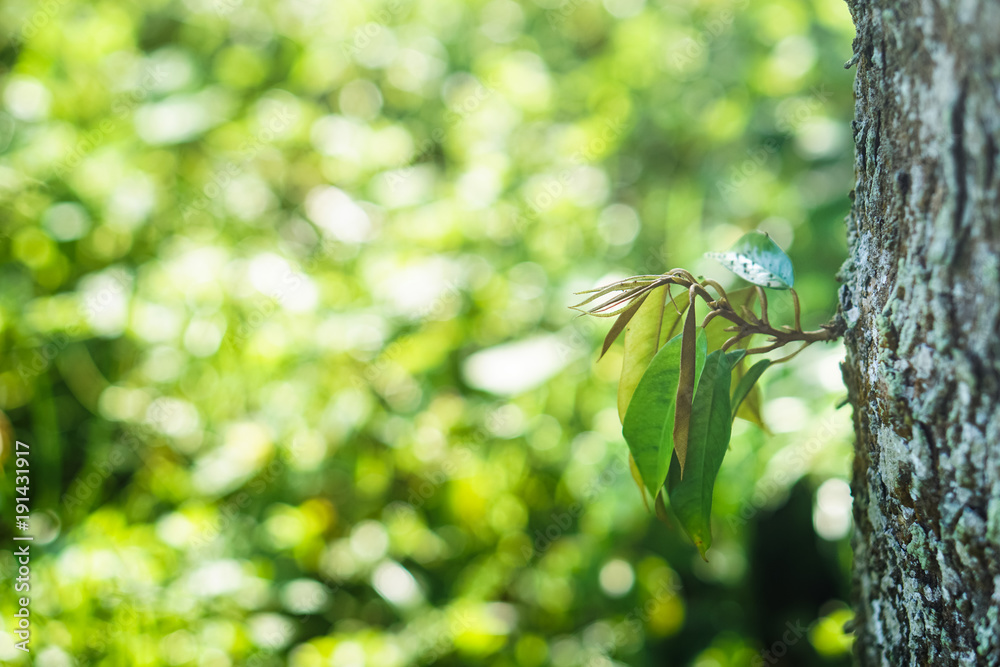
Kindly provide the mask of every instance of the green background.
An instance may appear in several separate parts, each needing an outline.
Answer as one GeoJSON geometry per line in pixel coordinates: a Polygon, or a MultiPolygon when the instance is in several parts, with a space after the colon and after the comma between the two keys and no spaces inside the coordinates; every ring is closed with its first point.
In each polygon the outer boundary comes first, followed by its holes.
{"type": "MultiPolygon", "coordinates": [[[[432,665],[848,665],[850,415],[839,373],[840,345],[817,345],[762,378],[769,435],[738,419],[715,494],[715,542],[705,564],[680,531],[649,516],[629,475],[615,400],[621,344],[595,364],[609,321],[573,317],[574,292],[622,277],[682,267],[734,286],[738,281],[701,253],[724,250],[748,229],[765,229],[792,256],[808,329],[834,314],[852,176],[850,15],[839,0],[558,0],[467,2],[448,0],[89,2],[3,3],[0,96],[0,407],[5,415],[0,570],[5,576],[0,659],[11,665],[267,665],[369,667],[432,665]],[[13,649],[14,488],[11,435],[30,445],[32,654],[13,649]]],[[[790,322],[788,295],[772,291],[772,320],[790,322]]]]}

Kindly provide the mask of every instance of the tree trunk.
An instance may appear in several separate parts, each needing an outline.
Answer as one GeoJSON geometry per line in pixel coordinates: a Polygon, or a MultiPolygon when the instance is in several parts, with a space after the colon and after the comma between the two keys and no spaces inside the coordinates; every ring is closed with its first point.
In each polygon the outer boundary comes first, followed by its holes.
{"type": "Polygon", "coordinates": [[[853,474],[856,656],[859,665],[1000,665],[1000,156],[1000,1],[989,0],[847,0],[856,26],[856,189],[847,223],[850,258],[842,270],[841,313],[847,323],[845,377],[853,407],[857,442],[853,474]]]}

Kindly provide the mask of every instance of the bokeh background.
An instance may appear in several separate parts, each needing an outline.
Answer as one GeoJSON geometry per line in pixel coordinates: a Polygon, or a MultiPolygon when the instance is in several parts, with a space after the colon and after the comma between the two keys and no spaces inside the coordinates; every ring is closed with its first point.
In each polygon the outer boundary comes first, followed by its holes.
{"type": "MultiPolygon", "coordinates": [[[[615,399],[620,346],[596,363],[609,321],[573,318],[573,292],[628,275],[683,267],[733,285],[735,279],[701,254],[725,249],[746,230],[766,229],[792,256],[809,328],[834,314],[852,175],[851,18],[840,0],[124,0],[48,0],[0,4],[0,329],[4,464],[0,566],[7,587],[15,571],[10,436],[31,444],[32,654],[12,648],[13,590],[1,596],[0,658],[7,664],[400,667],[405,665],[610,666],[848,665],[850,407],[841,410],[840,345],[815,346],[762,379],[769,433],[739,420],[715,495],[716,541],[704,563],[680,531],[648,514],[627,470],[615,399]]],[[[772,318],[789,322],[788,296],[772,294],[772,318]]]]}

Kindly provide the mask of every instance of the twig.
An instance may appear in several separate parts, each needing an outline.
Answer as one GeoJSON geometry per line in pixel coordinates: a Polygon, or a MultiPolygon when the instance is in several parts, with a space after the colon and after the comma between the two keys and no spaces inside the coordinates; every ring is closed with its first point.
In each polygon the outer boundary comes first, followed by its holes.
{"type": "Polygon", "coordinates": [[[635,276],[604,287],[586,291],[593,295],[574,308],[585,305],[601,297],[618,292],[584,313],[607,318],[625,311],[636,299],[661,286],[667,286],[667,294],[679,316],[683,312],[674,299],[670,287],[676,285],[688,290],[689,300],[688,307],[694,307],[695,296],[701,297],[711,309],[701,325],[704,329],[714,318],[721,317],[733,324],[723,330],[736,334],[725,342],[722,349],[727,350],[744,339],[756,335],[768,336],[768,344],[748,349],[746,354],[759,354],[773,351],[791,343],[800,342],[804,344],[797,350],[773,363],[778,363],[790,359],[814,342],[836,340],[843,332],[843,323],[835,319],[818,330],[804,332],[801,327],[801,308],[797,292],[791,290],[794,307],[794,328],[784,324],[779,328],[772,327],[768,314],[768,303],[765,291],[759,286],[754,286],[761,305],[760,317],[744,304],[740,304],[741,315],[730,302],[727,294],[720,284],[712,280],[699,281],[688,271],[678,268],[658,276],[635,276]],[[708,287],[718,292],[718,298],[713,299],[708,287]]]}
{"type": "Polygon", "coordinates": [[[800,304],[798,296],[794,289],[790,288],[790,292],[793,300],[794,308],[794,325],[796,331],[802,331],[800,320],[800,304]]]}

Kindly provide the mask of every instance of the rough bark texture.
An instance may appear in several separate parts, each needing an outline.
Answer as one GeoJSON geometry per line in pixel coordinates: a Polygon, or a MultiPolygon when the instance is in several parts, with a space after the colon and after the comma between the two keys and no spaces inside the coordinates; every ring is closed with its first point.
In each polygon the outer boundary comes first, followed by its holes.
{"type": "Polygon", "coordinates": [[[847,0],[856,25],[856,189],[847,232],[852,255],[842,270],[841,311],[847,323],[845,377],[854,407],[857,438],[854,470],[856,657],[860,665],[1000,665],[1000,156],[1000,1],[989,0],[847,0]]]}

